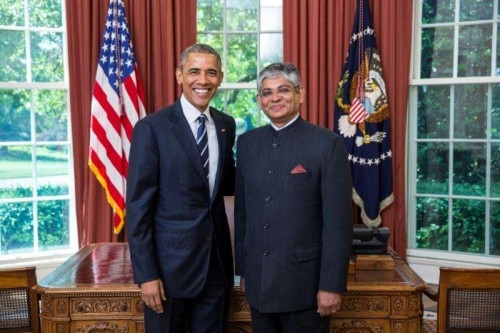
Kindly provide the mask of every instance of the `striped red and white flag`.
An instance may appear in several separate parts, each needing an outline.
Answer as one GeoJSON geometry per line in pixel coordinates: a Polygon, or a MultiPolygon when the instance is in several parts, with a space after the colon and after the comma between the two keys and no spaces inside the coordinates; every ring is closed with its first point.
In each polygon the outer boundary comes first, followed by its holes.
{"type": "Polygon", "coordinates": [[[144,93],[141,81],[138,72],[122,0],[110,0],[107,15],[106,27],[104,32],[93,92],[91,111],[89,166],[106,192],[107,200],[114,212],[113,228],[116,235],[123,229],[125,213],[126,179],[128,169],[128,160],[132,131],[135,124],[139,119],[145,116],[144,93]]]}
{"type": "Polygon", "coordinates": [[[367,118],[368,118],[369,114],[366,110],[364,105],[363,105],[358,97],[355,97],[352,102],[349,114],[349,121],[353,124],[361,123],[362,122],[367,118]]]}

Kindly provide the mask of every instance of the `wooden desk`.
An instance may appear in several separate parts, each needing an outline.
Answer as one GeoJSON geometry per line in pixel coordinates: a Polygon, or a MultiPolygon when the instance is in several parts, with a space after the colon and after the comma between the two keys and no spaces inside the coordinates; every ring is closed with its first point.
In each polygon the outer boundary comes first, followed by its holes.
{"type": "MultiPolygon", "coordinates": [[[[131,263],[127,243],[101,243],[87,246],[71,257],[41,281],[35,288],[41,296],[42,333],[143,333],[143,305],[138,287],[133,283],[131,263]]],[[[332,315],[331,332],[352,332],[375,333],[391,332],[398,333],[413,333],[420,332],[421,309],[421,294],[426,285],[394,252],[395,270],[389,271],[360,271],[349,275],[348,291],[343,297],[341,311],[332,315]]],[[[239,288],[235,287],[232,293],[228,332],[251,332],[250,317],[244,295],[239,288]]]]}

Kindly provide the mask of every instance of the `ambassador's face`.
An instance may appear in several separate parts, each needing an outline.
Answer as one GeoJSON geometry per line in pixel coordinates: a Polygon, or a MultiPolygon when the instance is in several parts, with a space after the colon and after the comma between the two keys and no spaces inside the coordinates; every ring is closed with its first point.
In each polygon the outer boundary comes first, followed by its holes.
{"type": "Polygon", "coordinates": [[[300,109],[300,105],[303,100],[304,89],[301,87],[297,89],[283,77],[279,77],[275,78],[267,78],[262,83],[261,89],[257,96],[257,99],[260,107],[273,124],[278,127],[282,127],[298,114],[300,109]]]}
{"type": "Polygon", "coordinates": [[[218,65],[216,56],[211,54],[199,53],[190,53],[187,58],[182,70],[178,69],[176,71],[177,82],[182,85],[185,98],[201,112],[205,110],[208,106],[210,101],[215,94],[221,82],[222,82],[223,74],[218,65]]]}

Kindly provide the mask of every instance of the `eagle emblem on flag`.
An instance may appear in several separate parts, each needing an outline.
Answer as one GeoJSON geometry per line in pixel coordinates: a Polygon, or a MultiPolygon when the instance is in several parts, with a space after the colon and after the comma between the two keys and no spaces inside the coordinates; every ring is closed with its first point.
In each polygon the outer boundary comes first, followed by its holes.
{"type": "Polygon", "coordinates": [[[352,76],[350,87],[346,87],[346,83],[349,79],[349,70],[345,71],[337,89],[336,99],[337,103],[347,115],[339,116],[338,125],[339,132],[342,136],[349,137],[354,137],[358,128],[362,135],[356,138],[356,144],[359,146],[363,144],[369,144],[373,142],[380,142],[387,136],[387,132],[381,132],[369,133],[367,129],[366,123],[379,123],[390,117],[390,112],[385,83],[381,71],[380,57],[376,49],[370,48],[364,50],[363,60],[358,69],[352,76]],[[344,89],[348,89],[348,100],[344,101],[344,89]]]}

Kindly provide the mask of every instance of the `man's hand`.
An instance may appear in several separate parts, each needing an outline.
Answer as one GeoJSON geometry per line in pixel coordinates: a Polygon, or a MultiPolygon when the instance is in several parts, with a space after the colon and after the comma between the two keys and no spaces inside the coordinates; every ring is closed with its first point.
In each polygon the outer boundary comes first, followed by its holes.
{"type": "Polygon", "coordinates": [[[140,289],[141,287],[141,295],[142,299],[146,305],[154,311],[158,313],[163,313],[164,312],[162,301],[166,301],[166,297],[163,286],[162,281],[159,279],[151,281],[149,281],[141,284],[140,289]]]}
{"type": "Polygon", "coordinates": [[[320,290],[317,294],[317,299],[318,307],[317,312],[322,316],[329,316],[333,313],[340,310],[341,306],[341,294],[332,292],[324,291],[320,290]]]}

